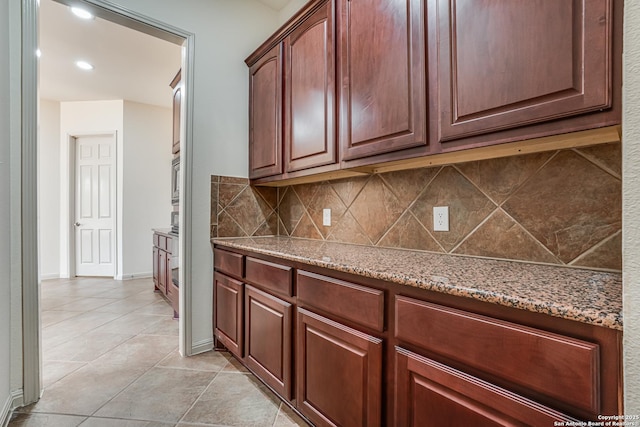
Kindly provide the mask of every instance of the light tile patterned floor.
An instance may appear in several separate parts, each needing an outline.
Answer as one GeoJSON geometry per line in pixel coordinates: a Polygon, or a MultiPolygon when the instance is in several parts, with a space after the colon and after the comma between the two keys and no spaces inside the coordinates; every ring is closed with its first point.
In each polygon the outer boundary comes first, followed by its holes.
{"type": "Polygon", "coordinates": [[[199,426],[307,426],[305,422],[277,399],[274,394],[250,374],[234,359],[225,353],[211,352],[188,358],[181,357],[178,352],[178,322],[172,319],[172,309],[161,296],[155,292],[150,278],[122,282],[103,278],[81,278],[70,280],[48,280],[43,282],[41,295],[44,392],[40,402],[16,411],[8,426],[67,427],[176,427],[199,426]]]}

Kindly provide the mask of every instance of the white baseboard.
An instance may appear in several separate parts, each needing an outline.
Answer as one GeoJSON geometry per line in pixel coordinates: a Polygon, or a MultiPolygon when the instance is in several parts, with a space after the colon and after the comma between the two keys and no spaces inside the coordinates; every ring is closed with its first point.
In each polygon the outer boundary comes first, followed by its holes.
{"type": "Polygon", "coordinates": [[[191,354],[192,355],[194,355],[202,353],[209,351],[213,349],[213,340],[214,339],[210,338],[198,342],[192,343],[191,354]]]}
{"type": "Polygon", "coordinates": [[[147,278],[151,278],[152,276],[152,272],[146,272],[142,273],[126,274],[116,276],[115,280],[120,280],[125,281],[138,279],[147,278]]]}
{"type": "Polygon", "coordinates": [[[12,414],[12,400],[11,396],[8,396],[4,404],[0,410],[0,426],[2,427],[6,427],[8,424],[12,414]]]}
{"type": "Polygon", "coordinates": [[[20,391],[15,391],[10,394],[4,404],[0,410],[0,427],[7,427],[12,415],[13,410],[23,405],[23,394],[22,390],[18,390],[20,391]]]}
{"type": "Polygon", "coordinates": [[[40,276],[40,279],[43,280],[59,279],[60,277],[61,279],[60,274],[56,274],[55,273],[51,274],[44,274],[40,276]]]}

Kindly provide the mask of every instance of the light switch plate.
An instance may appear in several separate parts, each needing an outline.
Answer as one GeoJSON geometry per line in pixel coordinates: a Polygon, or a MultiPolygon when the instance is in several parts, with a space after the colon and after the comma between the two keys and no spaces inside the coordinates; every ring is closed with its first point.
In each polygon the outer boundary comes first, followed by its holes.
{"type": "Polygon", "coordinates": [[[433,231],[442,231],[449,232],[449,211],[448,206],[442,206],[438,207],[433,207],[433,231]]]}
{"type": "Polygon", "coordinates": [[[331,226],[331,209],[323,209],[323,226],[331,226]]]}

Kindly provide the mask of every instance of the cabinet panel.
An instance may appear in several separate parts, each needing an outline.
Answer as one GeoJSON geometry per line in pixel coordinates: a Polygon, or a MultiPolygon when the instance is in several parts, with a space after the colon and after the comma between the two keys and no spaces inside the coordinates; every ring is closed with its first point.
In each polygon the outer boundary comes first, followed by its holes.
{"type": "Polygon", "coordinates": [[[382,341],[303,309],[298,309],[297,326],[297,408],[318,426],[379,426],[381,422],[382,341]]]}
{"type": "Polygon", "coordinates": [[[323,310],[347,320],[353,321],[365,326],[382,332],[384,327],[384,291],[373,289],[309,272],[297,270],[297,294],[300,301],[311,305],[316,308],[323,310]]]}
{"type": "Polygon", "coordinates": [[[281,43],[266,54],[250,68],[249,103],[249,172],[250,178],[257,178],[281,174],[283,170],[282,165],[282,119],[281,115],[282,97],[282,84],[281,43]]]}
{"type": "Polygon", "coordinates": [[[339,36],[341,65],[339,71],[339,80],[342,86],[340,96],[340,135],[343,160],[349,160],[426,144],[426,110],[424,20],[423,0],[339,0],[339,36]]]}
{"type": "Polygon", "coordinates": [[[481,370],[578,408],[585,410],[594,415],[600,413],[600,349],[598,344],[583,341],[430,303],[399,296],[396,299],[396,337],[401,341],[416,345],[424,349],[481,370]]]}
{"type": "Polygon", "coordinates": [[[243,278],[243,263],[244,257],[243,255],[223,250],[215,248],[214,251],[214,268],[236,278],[243,278]]]}
{"type": "Polygon", "coordinates": [[[286,296],[291,296],[293,291],[292,272],[293,268],[250,257],[246,258],[246,280],[261,287],[286,296]]]}
{"type": "Polygon", "coordinates": [[[168,258],[167,253],[163,250],[158,250],[158,289],[162,291],[166,295],[167,289],[166,290],[168,276],[167,275],[167,269],[166,267],[168,258]]]}
{"type": "Polygon", "coordinates": [[[306,19],[285,41],[285,67],[286,71],[285,94],[285,145],[286,167],[289,172],[337,162],[335,135],[335,63],[333,1],[329,1],[306,19]]]}
{"type": "Polygon", "coordinates": [[[542,0],[534,2],[522,1],[468,0],[438,0],[429,3],[431,8],[428,13],[432,42],[437,45],[437,84],[439,88],[439,140],[443,141],[536,123],[591,111],[597,111],[611,106],[612,65],[612,0],[542,0]]]}
{"type": "Polygon", "coordinates": [[[292,305],[250,286],[246,286],[245,297],[245,349],[247,366],[251,369],[285,399],[291,400],[292,396],[291,376],[292,336],[292,305]]]}
{"type": "Polygon", "coordinates": [[[394,426],[438,426],[442,425],[490,427],[497,426],[553,426],[556,421],[566,422],[575,420],[563,414],[444,365],[396,347],[396,385],[394,426]]]}
{"type": "MultiPolygon", "coordinates": [[[[159,252],[158,248],[154,246],[152,250],[152,258],[153,256],[152,263],[152,275],[155,287],[155,288],[159,290],[159,256],[159,252]]],[[[156,236],[154,233],[154,241],[156,240],[156,236]]]]}
{"type": "Polygon", "coordinates": [[[241,358],[243,357],[243,306],[244,284],[238,281],[217,272],[214,272],[214,331],[215,335],[229,351],[241,358]]]}

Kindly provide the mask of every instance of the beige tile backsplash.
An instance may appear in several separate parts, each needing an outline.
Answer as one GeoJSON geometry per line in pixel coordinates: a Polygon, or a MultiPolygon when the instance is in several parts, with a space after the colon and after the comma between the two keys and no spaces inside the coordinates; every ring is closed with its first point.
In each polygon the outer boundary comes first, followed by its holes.
{"type": "Polygon", "coordinates": [[[252,187],[247,179],[212,176],[211,237],[281,235],[390,247],[394,247],[604,269],[621,270],[621,154],[620,143],[578,149],[558,151],[404,171],[278,188],[252,187]],[[432,206],[450,206],[450,232],[434,232],[432,226],[432,206]],[[322,226],[322,211],[325,207],[332,209],[332,227],[322,226]]]}

